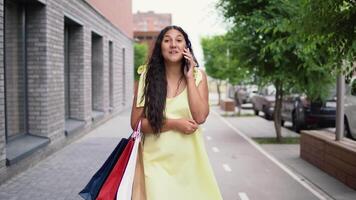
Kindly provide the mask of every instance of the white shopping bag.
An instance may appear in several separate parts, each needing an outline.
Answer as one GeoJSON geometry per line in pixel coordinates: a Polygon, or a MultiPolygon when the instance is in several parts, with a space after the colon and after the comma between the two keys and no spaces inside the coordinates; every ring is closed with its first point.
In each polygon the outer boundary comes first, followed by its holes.
{"type": "MultiPolygon", "coordinates": [[[[139,127],[138,130],[134,133],[132,137],[134,137],[135,141],[130,157],[126,168],[122,179],[117,191],[116,200],[131,200],[133,183],[135,173],[137,157],[138,153],[138,149],[141,138],[140,129],[139,127]]],[[[141,123],[140,122],[139,126],[140,128],[141,123]]]]}

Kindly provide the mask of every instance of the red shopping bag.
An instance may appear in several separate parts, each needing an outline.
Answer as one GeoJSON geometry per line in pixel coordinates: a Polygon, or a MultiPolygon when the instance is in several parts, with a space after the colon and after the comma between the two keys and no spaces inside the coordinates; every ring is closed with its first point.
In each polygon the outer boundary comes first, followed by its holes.
{"type": "Polygon", "coordinates": [[[127,165],[134,144],[134,140],[135,139],[131,138],[130,139],[122,154],[115,165],[105,182],[101,189],[97,198],[97,200],[112,200],[117,197],[116,196],[117,191],[120,184],[127,165]]]}
{"type": "Polygon", "coordinates": [[[121,140],[114,150],[102,166],[94,175],[89,182],[85,187],[79,194],[80,196],[86,200],[95,200],[99,193],[102,187],[110,173],[119,159],[128,143],[129,139],[123,138],[121,140]]]}

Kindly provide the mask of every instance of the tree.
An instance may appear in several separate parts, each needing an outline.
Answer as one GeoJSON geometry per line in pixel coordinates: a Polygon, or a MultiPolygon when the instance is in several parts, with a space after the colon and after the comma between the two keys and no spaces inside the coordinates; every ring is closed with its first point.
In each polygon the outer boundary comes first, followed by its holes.
{"type": "MultiPolygon", "coordinates": [[[[334,69],[337,73],[341,72],[346,75],[352,75],[356,65],[353,65],[356,59],[356,0],[301,0],[301,5],[299,14],[296,21],[299,38],[303,38],[309,45],[310,49],[315,50],[318,52],[323,52],[324,56],[323,60],[324,64],[334,69]],[[313,48],[317,45],[317,49],[313,48]]],[[[315,60],[320,62],[320,58],[315,60]]]]}
{"type": "Polygon", "coordinates": [[[142,44],[136,43],[134,45],[134,79],[137,80],[139,79],[139,76],[137,72],[138,67],[146,63],[147,61],[148,48],[147,44],[143,43],[142,44]]]}
{"type": "MultiPolygon", "coordinates": [[[[320,48],[316,51],[324,52],[326,59],[322,60],[327,66],[331,67],[338,77],[337,85],[338,91],[337,96],[338,100],[343,101],[344,95],[342,92],[344,85],[344,78],[346,75],[346,81],[349,81],[355,70],[356,65],[355,61],[356,55],[356,0],[317,0],[313,1],[309,0],[301,0],[302,4],[300,14],[298,35],[306,38],[307,42],[319,44],[320,48]]],[[[343,126],[344,124],[343,107],[342,103],[338,104],[336,118],[336,140],[338,141],[342,137],[344,130],[343,126]]]]}
{"type": "Polygon", "coordinates": [[[282,138],[281,133],[281,109],[283,96],[292,90],[306,93],[313,98],[322,98],[333,80],[328,73],[330,72],[319,65],[306,65],[307,55],[307,51],[302,51],[306,54],[300,54],[299,51],[305,47],[302,43],[299,43],[295,36],[296,26],[293,25],[293,20],[298,13],[300,4],[294,1],[280,0],[261,0],[257,1],[243,0],[239,1],[229,0],[220,0],[218,7],[222,12],[225,18],[232,24],[232,28],[228,31],[229,38],[233,41],[232,52],[239,62],[241,66],[245,67],[253,73],[260,85],[269,84],[273,84],[276,89],[276,100],[274,110],[274,121],[277,139],[280,142],[282,138]],[[318,81],[314,81],[317,76],[318,81]]]}
{"type": "Polygon", "coordinates": [[[240,68],[238,66],[237,60],[233,57],[229,55],[229,42],[224,35],[217,35],[215,36],[202,38],[201,43],[203,50],[205,66],[207,74],[211,77],[217,80],[218,103],[220,103],[221,97],[220,87],[223,81],[227,81],[233,85],[239,82],[245,78],[248,74],[248,72],[244,71],[240,68]]]}

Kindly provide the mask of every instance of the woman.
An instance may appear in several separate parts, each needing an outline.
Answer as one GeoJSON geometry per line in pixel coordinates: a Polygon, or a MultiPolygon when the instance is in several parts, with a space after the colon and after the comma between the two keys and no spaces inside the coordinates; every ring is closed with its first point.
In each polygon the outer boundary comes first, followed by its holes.
{"type": "Polygon", "coordinates": [[[218,200],[222,199],[206,153],[199,125],[205,121],[209,113],[208,91],[206,74],[199,70],[187,34],[178,26],[168,26],[161,31],[157,39],[150,59],[147,66],[141,66],[138,71],[141,75],[138,85],[135,89],[135,95],[132,108],[131,119],[131,126],[134,128],[138,120],[142,118],[142,126],[141,130],[144,134],[144,146],[143,154],[147,199],[152,200],[218,200]]]}

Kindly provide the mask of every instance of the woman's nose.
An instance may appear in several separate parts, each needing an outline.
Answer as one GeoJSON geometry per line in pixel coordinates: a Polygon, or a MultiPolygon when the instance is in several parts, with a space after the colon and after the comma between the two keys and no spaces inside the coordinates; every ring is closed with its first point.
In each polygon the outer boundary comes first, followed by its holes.
{"type": "Polygon", "coordinates": [[[173,48],[176,47],[176,42],[174,41],[172,41],[170,46],[173,48]]]}

